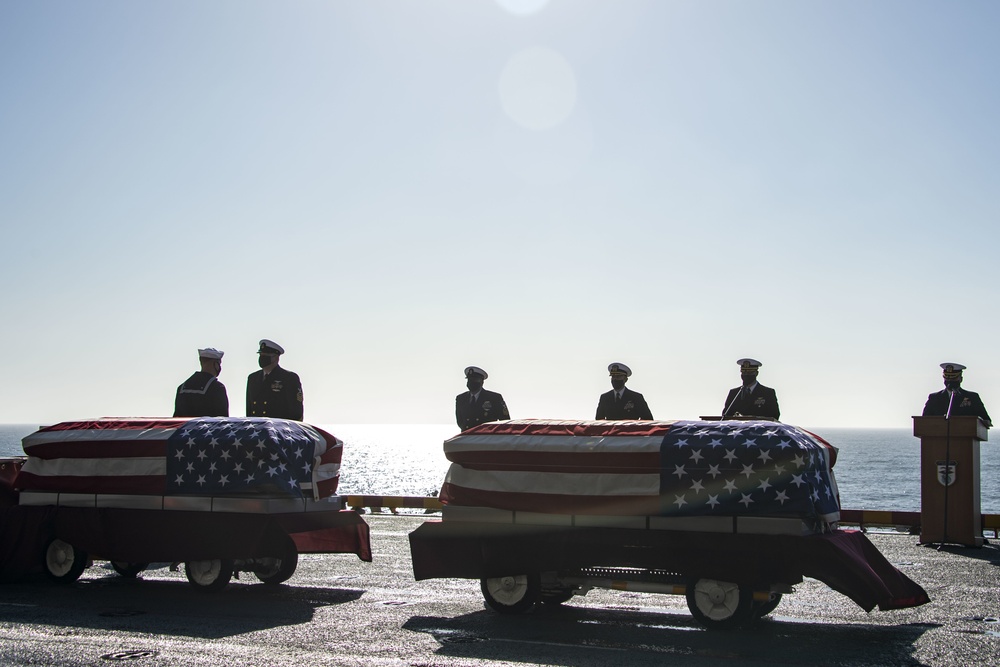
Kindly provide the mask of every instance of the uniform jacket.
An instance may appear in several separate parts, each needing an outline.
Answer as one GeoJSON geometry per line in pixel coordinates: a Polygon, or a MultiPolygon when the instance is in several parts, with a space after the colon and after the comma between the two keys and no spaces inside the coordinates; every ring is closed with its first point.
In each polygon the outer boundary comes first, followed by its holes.
{"type": "MultiPolygon", "coordinates": [[[[977,393],[958,388],[955,393],[951,411],[951,416],[967,416],[972,415],[981,417],[986,424],[991,424],[991,420],[980,397],[977,393]]],[[[945,389],[929,395],[923,410],[923,416],[945,416],[948,412],[950,396],[948,391],[945,389]]]]}
{"type": "Polygon", "coordinates": [[[267,377],[265,383],[263,369],[248,375],[246,398],[246,415],[253,417],[272,417],[303,421],[303,396],[301,382],[297,374],[277,366],[267,377]]]}
{"type": "Polygon", "coordinates": [[[737,414],[745,416],[762,417],[779,420],[780,412],[775,390],[758,383],[749,396],[746,391],[742,391],[742,386],[731,389],[728,394],[724,406],[723,417],[729,417],[737,414]]]}
{"type": "Polygon", "coordinates": [[[652,420],[653,416],[642,394],[631,390],[626,387],[622,391],[622,396],[616,405],[614,394],[614,389],[600,396],[595,419],[600,420],[652,420]]]}
{"type": "Polygon", "coordinates": [[[470,403],[471,393],[467,391],[456,396],[456,420],[459,427],[463,431],[483,423],[494,421],[510,419],[508,409],[501,394],[483,389],[481,389],[477,401],[470,403]]]}
{"type": "Polygon", "coordinates": [[[202,371],[197,371],[178,387],[176,391],[174,417],[229,417],[229,404],[226,388],[213,374],[202,371]]]}

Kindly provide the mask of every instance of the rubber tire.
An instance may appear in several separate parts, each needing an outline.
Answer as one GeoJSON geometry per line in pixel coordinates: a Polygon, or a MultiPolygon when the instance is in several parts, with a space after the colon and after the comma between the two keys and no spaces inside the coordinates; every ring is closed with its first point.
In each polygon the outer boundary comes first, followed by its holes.
{"type": "Polygon", "coordinates": [[[771,599],[765,602],[754,602],[753,605],[752,614],[754,618],[761,618],[771,613],[777,608],[781,601],[782,597],[782,593],[771,593],[771,599]]]}
{"type": "Polygon", "coordinates": [[[547,591],[543,591],[540,596],[540,601],[543,605],[552,606],[558,606],[568,601],[573,597],[574,589],[570,588],[562,589],[547,591]]]}
{"type": "Polygon", "coordinates": [[[693,617],[707,629],[731,629],[736,628],[753,618],[753,600],[752,591],[733,583],[710,579],[692,579],[687,584],[686,598],[689,609],[693,617]]]}
{"type": "Polygon", "coordinates": [[[297,550],[293,545],[285,554],[284,556],[267,559],[269,567],[258,567],[252,571],[257,579],[267,585],[277,585],[286,581],[293,575],[297,568],[298,554],[297,550]]]}
{"type": "Polygon", "coordinates": [[[502,577],[481,579],[481,590],[487,605],[493,610],[503,614],[519,614],[531,610],[540,599],[541,595],[540,576],[535,575],[515,575],[502,577]]]}
{"type": "Polygon", "coordinates": [[[76,581],[87,567],[88,557],[85,552],[74,547],[58,538],[52,538],[47,544],[43,556],[43,566],[48,577],[55,582],[66,584],[76,581]]]}
{"type": "Polygon", "coordinates": [[[134,563],[122,561],[111,561],[112,569],[121,576],[127,578],[136,578],[137,575],[148,567],[148,563],[134,563]]]}
{"type": "Polygon", "coordinates": [[[227,586],[233,575],[233,560],[213,559],[215,560],[191,561],[185,563],[185,573],[189,582],[197,589],[204,592],[219,592],[227,586]]]}

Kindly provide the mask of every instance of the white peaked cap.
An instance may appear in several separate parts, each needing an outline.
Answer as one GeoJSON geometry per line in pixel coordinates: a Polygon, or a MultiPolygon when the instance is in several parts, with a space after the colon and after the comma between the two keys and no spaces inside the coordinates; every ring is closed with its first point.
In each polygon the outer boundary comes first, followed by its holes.
{"type": "Polygon", "coordinates": [[[280,354],[284,354],[284,350],[281,346],[274,342],[268,339],[261,339],[259,342],[259,348],[258,353],[268,351],[273,351],[280,355],[280,354]]]}
{"type": "Polygon", "coordinates": [[[626,365],[620,362],[612,362],[608,367],[609,374],[614,373],[624,373],[626,377],[630,377],[632,373],[631,369],[626,365]]]}
{"type": "Polygon", "coordinates": [[[761,367],[762,363],[754,359],[750,358],[744,358],[737,360],[737,364],[743,368],[751,368],[755,369],[761,367]]]}
{"type": "Polygon", "coordinates": [[[210,348],[198,349],[199,358],[204,358],[221,360],[224,356],[224,352],[220,350],[214,348],[208,347],[210,348]]]}
{"type": "Polygon", "coordinates": [[[488,374],[482,369],[478,367],[474,366],[469,366],[464,369],[464,374],[467,379],[471,373],[475,373],[481,375],[484,379],[488,379],[488,374]]]}

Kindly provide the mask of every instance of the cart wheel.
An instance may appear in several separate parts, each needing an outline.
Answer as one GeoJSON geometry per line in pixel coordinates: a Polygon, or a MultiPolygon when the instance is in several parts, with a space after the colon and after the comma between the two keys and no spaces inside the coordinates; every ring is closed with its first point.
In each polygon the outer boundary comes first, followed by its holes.
{"type": "Polygon", "coordinates": [[[79,578],[86,567],[88,558],[86,553],[57,538],[52,538],[46,547],[44,555],[44,564],[46,573],[50,578],[59,583],[71,583],[79,578]]]}
{"type": "Polygon", "coordinates": [[[717,629],[734,628],[752,618],[753,600],[751,591],[742,589],[738,584],[710,579],[698,579],[688,582],[686,596],[689,609],[696,620],[709,629],[717,629]]]}
{"type": "Polygon", "coordinates": [[[121,576],[127,578],[134,578],[148,567],[148,563],[134,563],[122,561],[111,561],[112,569],[121,576]]]}
{"type": "Polygon", "coordinates": [[[781,601],[782,597],[782,593],[771,593],[771,596],[769,600],[764,602],[754,602],[753,605],[752,614],[754,618],[761,618],[771,613],[777,608],[781,601]]]}
{"type": "Polygon", "coordinates": [[[533,607],[539,599],[541,590],[539,574],[533,575],[519,575],[481,579],[481,588],[485,601],[492,609],[500,613],[511,614],[523,613],[533,607]]]}
{"type": "Polygon", "coordinates": [[[275,585],[285,582],[294,574],[297,566],[298,553],[293,544],[282,557],[255,559],[254,575],[264,584],[275,585]]]}
{"type": "Polygon", "coordinates": [[[563,604],[572,598],[575,590],[571,588],[562,588],[560,589],[542,590],[540,598],[541,603],[545,605],[555,606],[563,604]]]}
{"type": "Polygon", "coordinates": [[[233,574],[233,562],[229,560],[213,559],[215,560],[191,561],[185,563],[185,573],[189,582],[199,590],[207,592],[219,591],[226,587],[233,574]]]}

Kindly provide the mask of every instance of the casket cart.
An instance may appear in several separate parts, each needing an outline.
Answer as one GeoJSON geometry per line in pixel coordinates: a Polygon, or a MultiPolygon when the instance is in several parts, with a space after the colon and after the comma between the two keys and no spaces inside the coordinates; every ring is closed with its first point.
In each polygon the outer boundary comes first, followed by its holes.
{"type": "Polygon", "coordinates": [[[792,426],[769,421],[577,422],[527,420],[482,424],[447,441],[444,453],[452,463],[440,495],[444,506],[442,521],[426,523],[409,535],[415,579],[450,577],[478,579],[487,605],[500,613],[522,613],[538,603],[559,604],[595,588],[685,595],[692,615],[706,627],[735,627],[769,614],[803,577],[817,578],[869,610],[915,606],[929,601],[922,588],[893,567],[861,532],[837,530],[839,503],[833,470],[837,450],[817,436],[792,426]]]}
{"type": "Polygon", "coordinates": [[[150,563],[184,563],[187,579],[198,589],[212,591],[224,588],[236,573],[251,572],[266,585],[285,582],[296,570],[299,553],[354,553],[367,562],[372,560],[368,525],[336,495],[343,443],[321,429],[295,421],[259,418],[141,419],[104,418],[46,426],[22,440],[26,455],[13,482],[18,504],[3,510],[4,547],[0,554],[3,578],[11,578],[29,571],[37,562],[57,582],[75,582],[91,560],[108,560],[119,574],[133,578],[150,563]]]}

